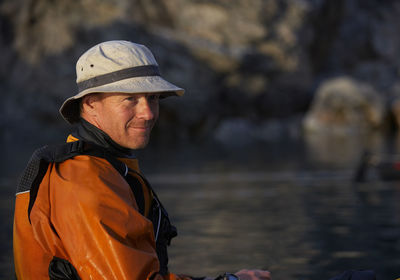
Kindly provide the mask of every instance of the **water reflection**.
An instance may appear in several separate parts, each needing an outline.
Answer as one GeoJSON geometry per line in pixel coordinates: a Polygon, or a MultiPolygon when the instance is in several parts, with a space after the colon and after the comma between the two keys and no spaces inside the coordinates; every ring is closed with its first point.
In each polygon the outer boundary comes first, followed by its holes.
{"type": "MultiPolygon", "coordinates": [[[[400,276],[400,187],[400,182],[384,182],[375,178],[364,183],[353,183],[355,163],[363,145],[355,140],[349,143],[314,138],[314,142],[309,140],[283,141],[225,151],[222,147],[202,147],[190,146],[168,150],[155,148],[139,153],[143,170],[169,211],[173,221],[179,229],[179,237],[173,240],[170,261],[172,271],[197,275],[213,275],[246,267],[269,269],[273,274],[273,279],[328,279],[346,269],[355,268],[372,268],[377,271],[379,279],[393,279],[400,276]]],[[[2,252],[0,270],[0,279],[12,279],[11,244],[12,210],[14,197],[15,177],[1,179],[0,198],[2,252]]],[[[386,149],[386,142],[374,139],[372,146],[375,150],[386,149]]]]}
{"type": "Polygon", "coordinates": [[[364,131],[358,131],[351,134],[341,134],[319,133],[311,133],[305,135],[305,141],[308,153],[312,161],[322,164],[328,164],[332,166],[351,167],[356,164],[363,152],[367,150],[375,153],[379,153],[388,148],[386,141],[387,141],[386,137],[377,131],[372,131],[368,132],[364,131]]]}
{"type": "MultiPolygon", "coordinates": [[[[154,176],[160,196],[164,199],[180,231],[180,236],[175,240],[171,252],[171,266],[172,270],[203,275],[215,275],[223,271],[233,271],[245,267],[267,268],[272,271],[275,279],[327,279],[347,268],[374,268],[379,274],[379,279],[393,279],[399,272],[400,262],[398,258],[400,247],[399,239],[400,233],[398,199],[400,195],[400,185],[375,183],[355,186],[350,180],[330,180],[328,175],[311,177],[300,176],[289,180],[284,176],[281,181],[276,179],[279,174],[275,174],[271,180],[245,181],[220,180],[210,184],[210,178],[203,181],[181,184],[176,182],[175,175],[170,178],[165,174],[163,184],[160,175],[154,176]]],[[[345,171],[342,178],[347,176],[345,171]]]]}
{"type": "MultiPolygon", "coordinates": [[[[378,153],[394,149],[379,135],[357,138],[314,137],[293,143],[283,142],[269,146],[248,148],[245,155],[235,156],[229,151],[213,150],[211,156],[204,150],[199,150],[195,153],[187,152],[185,158],[186,165],[178,167],[173,165],[174,159],[170,157],[169,166],[174,166],[172,170],[165,166],[161,155],[148,161],[158,164],[159,172],[147,174],[163,199],[180,231],[180,236],[173,243],[171,250],[171,269],[176,271],[198,275],[216,275],[224,271],[235,271],[244,267],[266,268],[273,272],[274,279],[328,279],[347,269],[374,269],[378,274],[378,279],[394,279],[400,276],[400,229],[399,208],[400,184],[395,182],[382,182],[376,176],[364,183],[354,183],[353,179],[360,156],[365,149],[378,153]],[[208,159],[202,161],[200,155],[208,159]]],[[[177,151],[178,161],[181,154],[177,151]]]]}

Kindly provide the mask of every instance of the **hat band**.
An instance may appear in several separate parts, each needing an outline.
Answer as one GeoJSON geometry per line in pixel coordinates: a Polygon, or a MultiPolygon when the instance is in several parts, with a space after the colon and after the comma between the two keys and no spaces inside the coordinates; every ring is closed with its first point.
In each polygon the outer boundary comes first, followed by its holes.
{"type": "Polygon", "coordinates": [[[78,91],[81,92],[87,89],[96,87],[108,84],[129,78],[137,77],[152,76],[160,76],[158,66],[154,65],[142,65],[140,66],[132,67],[101,75],[97,76],[81,82],[77,83],[78,91]]]}

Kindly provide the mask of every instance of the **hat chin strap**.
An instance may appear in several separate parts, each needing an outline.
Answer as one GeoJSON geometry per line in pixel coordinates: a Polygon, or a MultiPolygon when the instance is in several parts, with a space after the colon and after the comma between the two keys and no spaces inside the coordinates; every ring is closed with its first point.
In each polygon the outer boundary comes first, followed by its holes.
{"type": "Polygon", "coordinates": [[[97,76],[81,82],[77,84],[79,93],[87,89],[96,87],[101,86],[129,78],[151,76],[160,76],[159,69],[157,65],[140,65],[142,66],[137,66],[120,70],[97,76]]]}

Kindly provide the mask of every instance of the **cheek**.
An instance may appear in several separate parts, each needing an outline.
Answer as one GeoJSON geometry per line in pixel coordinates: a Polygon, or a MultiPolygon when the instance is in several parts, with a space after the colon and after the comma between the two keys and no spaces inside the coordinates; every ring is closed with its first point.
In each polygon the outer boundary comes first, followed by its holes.
{"type": "Polygon", "coordinates": [[[121,107],[109,113],[113,114],[109,116],[111,116],[115,118],[118,122],[126,124],[126,122],[127,122],[133,118],[134,114],[134,110],[128,107],[121,107]]]}
{"type": "Polygon", "coordinates": [[[113,131],[115,133],[122,133],[120,132],[116,132],[119,131],[124,130],[128,123],[130,119],[130,117],[127,111],[121,110],[110,110],[106,112],[105,113],[103,117],[104,122],[107,123],[108,129],[109,130],[113,131]]]}

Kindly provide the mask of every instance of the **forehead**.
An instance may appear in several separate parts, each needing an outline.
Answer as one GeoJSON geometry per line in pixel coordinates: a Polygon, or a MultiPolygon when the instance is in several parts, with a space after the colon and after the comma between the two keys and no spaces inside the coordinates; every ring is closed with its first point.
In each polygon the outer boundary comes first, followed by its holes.
{"type": "Polygon", "coordinates": [[[103,97],[119,97],[136,96],[138,97],[148,95],[152,94],[150,93],[145,92],[143,93],[136,93],[118,92],[100,92],[99,94],[103,97]]]}
{"type": "Polygon", "coordinates": [[[103,93],[98,93],[101,98],[108,98],[112,97],[115,98],[136,97],[140,97],[155,94],[153,93],[132,93],[114,92],[101,92],[103,93]]]}

